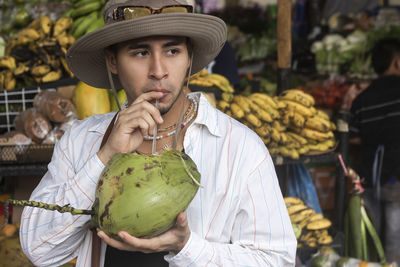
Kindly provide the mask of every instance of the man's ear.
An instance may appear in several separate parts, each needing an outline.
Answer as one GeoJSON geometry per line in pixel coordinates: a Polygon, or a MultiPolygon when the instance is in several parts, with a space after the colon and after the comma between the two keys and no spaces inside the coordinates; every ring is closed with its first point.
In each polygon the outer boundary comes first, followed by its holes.
{"type": "Polygon", "coordinates": [[[118,73],[117,65],[116,54],[112,51],[108,50],[110,49],[105,49],[105,55],[109,63],[109,65],[111,73],[117,75],[118,73]]]}

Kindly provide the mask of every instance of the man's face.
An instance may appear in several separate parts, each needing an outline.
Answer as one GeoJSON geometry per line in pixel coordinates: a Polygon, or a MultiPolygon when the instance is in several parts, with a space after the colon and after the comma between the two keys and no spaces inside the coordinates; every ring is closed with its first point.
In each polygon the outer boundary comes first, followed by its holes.
{"type": "Polygon", "coordinates": [[[152,91],[160,91],[165,94],[159,101],[159,109],[161,114],[165,114],[175,102],[182,90],[183,83],[190,65],[190,59],[187,44],[187,39],[184,37],[164,37],[155,37],[139,39],[128,41],[118,45],[117,53],[111,56],[111,70],[114,74],[118,74],[121,83],[127,94],[129,104],[133,102],[140,94],[152,91]]]}

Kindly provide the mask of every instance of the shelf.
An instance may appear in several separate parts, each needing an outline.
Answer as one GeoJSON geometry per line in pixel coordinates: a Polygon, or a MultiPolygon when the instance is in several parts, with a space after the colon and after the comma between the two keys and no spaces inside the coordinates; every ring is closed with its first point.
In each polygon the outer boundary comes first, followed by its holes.
{"type": "MultiPolygon", "coordinates": [[[[28,162],[24,164],[19,163],[11,164],[1,164],[0,169],[0,177],[25,176],[41,176],[45,174],[47,170],[48,161],[43,162],[38,162],[34,163],[28,162]]],[[[279,156],[273,157],[273,161],[276,166],[280,166],[284,165],[300,163],[313,163],[332,162],[336,162],[337,158],[336,153],[329,153],[325,154],[312,156],[303,156],[296,160],[279,156]]]]}

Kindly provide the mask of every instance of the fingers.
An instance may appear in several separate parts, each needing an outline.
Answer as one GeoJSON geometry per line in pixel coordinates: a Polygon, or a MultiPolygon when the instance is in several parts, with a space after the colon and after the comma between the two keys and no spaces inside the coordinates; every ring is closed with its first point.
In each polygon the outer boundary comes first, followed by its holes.
{"type": "Polygon", "coordinates": [[[97,234],[104,242],[111,246],[120,250],[133,251],[131,248],[132,247],[128,244],[121,242],[110,237],[102,231],[99,231],[97,234]]]}

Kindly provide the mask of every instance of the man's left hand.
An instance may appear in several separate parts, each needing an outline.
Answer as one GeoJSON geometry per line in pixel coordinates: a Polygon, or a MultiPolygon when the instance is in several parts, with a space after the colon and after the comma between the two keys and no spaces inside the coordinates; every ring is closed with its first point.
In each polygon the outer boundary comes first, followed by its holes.
{"type": "Polygon", "coordinates": [[[190,235],[190,230],[188,224],[187,217],[186,213],[182,212],[177,217],[176,224],[172,228],[160,235],[152,238],[148,239],[137,238],[124,231],[120,231],[118,234],[122,241],[119,241],[108,236],[102,231],[98,231],[98,236],[106,243],[110,246],[114,247],[120,250],[133,251],[137,251],[145,253],[151,253],[164,251],[168,251],[172,252],[176,254],[180,252],[185,245],[189,239],[190,235]]]}

